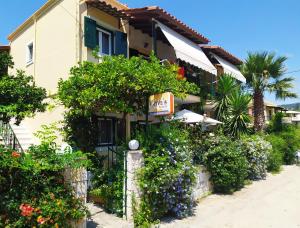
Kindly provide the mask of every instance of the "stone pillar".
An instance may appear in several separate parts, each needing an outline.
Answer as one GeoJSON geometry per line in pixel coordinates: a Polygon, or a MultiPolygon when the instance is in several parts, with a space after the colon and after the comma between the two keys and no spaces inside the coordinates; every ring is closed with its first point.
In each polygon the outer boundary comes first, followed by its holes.
{"type": "MultiPolygon", "coordinates": [[[[66,182],[70,184],[73,188],[75,192],[77,198],[79,198],[81,200],[86,204],[87,194],[87,171],[85,168],[81,168],[79,169],[66,169],[64,173],[65,179],[66,182]]],[[[83,218],[82,220],[75,222],[71,222],[71,226],[77,228],[86,228],[86,218],[83,218]]]]}
{"type": "Polygon", "coordinates": [[[141,192],[139,189],[137,182],[137,178],[136,171],[142,167],[144,163],[144,161],[142,151],[138,150],[134,151],[128,151],[126,160],[127,170],[124,188],[124,205],[125,219],[132,221],[133,219],[133,198],[138,206],[138,204],[141,196],[141,192]]]}

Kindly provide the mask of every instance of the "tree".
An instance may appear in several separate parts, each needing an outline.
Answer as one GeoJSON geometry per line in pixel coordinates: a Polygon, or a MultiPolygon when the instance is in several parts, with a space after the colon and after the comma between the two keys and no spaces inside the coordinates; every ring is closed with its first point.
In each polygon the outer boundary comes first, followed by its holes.
{"type": "Polygon", "coordinates": [[[248,126],[250,122],[250,117],[248,113],[248,106],[251,100],[251,98],[249,94],[243,92],[240,86],[231,75],[227,74],[223,74],[218,82],[218,90],[215,98],[217,119],[224,123],[223,129],[225,134],[233,138],[239,138],[241,134],[248,133],[248,126]]]}
{"type": "Polygon", "coordinates": [[[12,58],[8,53],[0,53],[0,119],[5,122],[9,122],[14,117],[18,125],[25,117],[34,115],[34,113],[39,112],[45,111],[46,106],[47,104],[43,102],[46,97],[46,91],[44,88],[38,87],[34,84],[33,76],[27,76],[24,71],[17,71],[15,76],[7,74],[7,67],[13,67],[13,63],[12,58]]]}
{"type": "MultiPolygon", "coordinates": [[[[106,56],[101,59],[100,63],[86,62],[81,63],[70,70],[70,76],[66,81],[60,80],[58,87],[58,97],[64,106],[69,109],[65,116],[70,120],[89,119],[93,114],[111,112],[120,113],[124,115],[132,113],[147,113],[147,102],[150,95],[165,92],[171,92],[177,97],[182,98],[189,93],[198,93],[198,87],[194,84],[190,83],[185,80],[177,80],[177,66],[173,65],[163,65],[153,54],[148,61],[140,57],[133,57],[129,59],[121,55],[119,56],[106,56]]],[[[72,130],[68,129],[72,138],[72,130]]],[[[75,126],[69,122],[69,126],[75,126]]]]}
{"type": "Polygon", "coordinates": [[[247,83],[247,87],[251,90],[253,98],[254,108],[254,127],[256,131],[262,131],[265,125],[264,106],[264,93],[267,91],[274,93],[277,99],[294,98],[298,96],[294,93],[289,90],[293,87],[293,77],[284,77],[287,70],[285,67],[285,63],[287,58],[283,56],[276,57],[274,53],[264,52],[256,52],[254,53],[248,53],[248,56],[245,62],[241,67],[242,74],[246,77],[247,83]]]}

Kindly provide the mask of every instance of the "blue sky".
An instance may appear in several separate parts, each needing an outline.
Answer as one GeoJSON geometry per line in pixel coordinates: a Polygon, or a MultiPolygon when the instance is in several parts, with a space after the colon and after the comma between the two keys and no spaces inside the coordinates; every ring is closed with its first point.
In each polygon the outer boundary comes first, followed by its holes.
{"type": "MultiPolygon", "coordinates": [[[[287,62],[288,71],[300,70],[300,29],[299,25],[300,19],[300,0],[217,0],[213,1],[191,0],[123,0],[122,2],[126,4],[130,7],[140,7],[153,5],[157,5],[163,8],[211,40],[211,44],[219,45],[242,59],[246,57],[248,51],[259,51],[264,50],[273,51],[280,55],[285,55],[289,58],[287,62]]],[[[23,0],[10,0],[0,6],[0,43],[7,44],[6,36],[11,32],[47,0],[26,0],[26,5],[23,0]],[[10,12],[15,12],[14,16],[10,12]]],[[[295,87],[294,91],[300,95],[300,71],[290,74],[295,77],[295,87]]],[[[266,93],[266,99],[280,104],[287,103],[300,102],[300,98],[283,101],[276,101],[274,97],[266,93]]]]}

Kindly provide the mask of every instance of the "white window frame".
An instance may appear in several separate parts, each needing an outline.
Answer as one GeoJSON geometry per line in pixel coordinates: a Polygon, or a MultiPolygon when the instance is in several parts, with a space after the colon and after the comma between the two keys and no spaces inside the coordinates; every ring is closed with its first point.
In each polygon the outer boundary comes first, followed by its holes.
{"type": "Polygon", "coordinates": [[[113,55],[112,54],[112,37],[111,33],[100,28],[97,28],[98,32],[98,37],[99,53],[98,52],[99,56],[113,55]],[[109,54],[103,53],[102,52],[102,35],[103,33],[107,34],[109,37],[109,54]]]}
{"type": "Polygon", "coordinates": [[[26,64],[27,66],[32,64],[34,61],[34,47],[35,49],[34,44],[34,43],[35,42],[31,41],[26,45],[26,64]],[[30,51],[29,46],[32,46],[31,60],[30,57],[30,51]]]}

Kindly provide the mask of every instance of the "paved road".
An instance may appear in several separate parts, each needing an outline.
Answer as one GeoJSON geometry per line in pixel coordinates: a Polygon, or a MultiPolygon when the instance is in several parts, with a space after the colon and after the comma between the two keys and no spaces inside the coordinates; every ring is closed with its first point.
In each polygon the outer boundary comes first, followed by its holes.
{"type": "Polygon", "coordinates": [[[300,228],[300,167],[296,166],[285,166],[283,171],[279,174],[275,175],[269,175],[266,180],[261,181],[257,181],[232,195],[211,195],[201,200],[196,208],[194,216],[181,220],[177,220],[167,223],[161,225],[162,228],[178,228],[191,228],[195,227],[204,228],[300,228]]]}

